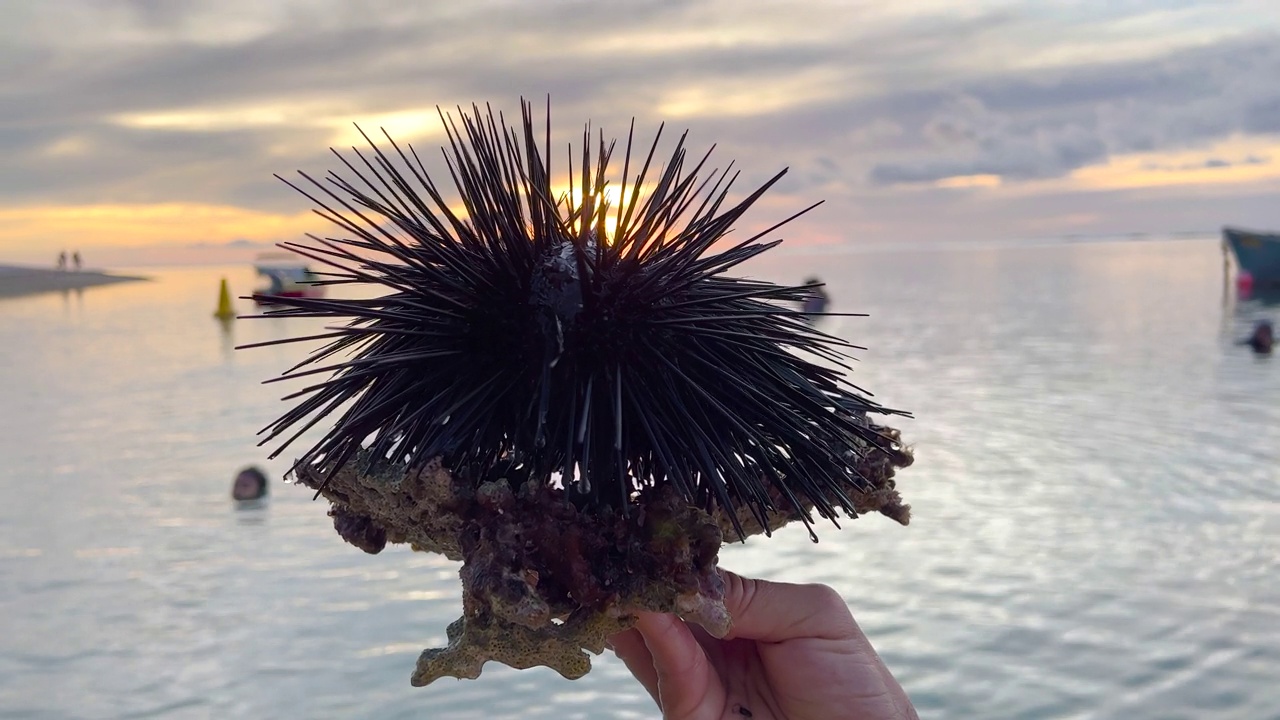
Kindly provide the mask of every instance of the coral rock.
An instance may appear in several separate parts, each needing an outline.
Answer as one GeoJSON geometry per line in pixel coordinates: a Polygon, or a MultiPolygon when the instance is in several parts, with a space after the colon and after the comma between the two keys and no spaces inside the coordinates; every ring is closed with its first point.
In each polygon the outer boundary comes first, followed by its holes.
{"type": "MultiPolygon", "coordinates": [[[[538,482],[500,478],[474,483],[448,472],[436,458],[418,470],[379,465],[364,454],[334,471],[300,464],[294,471],[298,480],[331,500],[335,528],[344,539],[367,552],[377,552],[390,541],[462,561],[463,616],[449,626],[447,647],[423,651],[412,678],[413,685],[426,685],[441,677],[476,678],[490,659],[518,669],[544,665],[573,680],[590,671],[590,654],[603,652],[606,638],[631,626],[638,611],[671,612],[721,638],[729,633],[733,622],[723,602],[725,587],[716,565],[724,535],[735,532],[722,511],[709,514],[689,505],[672,487],[650,488],[638,496],[630,513],[578,509],[567,491],[538,482]]],[[[910,451],[876,452],[862,459],[859,470],[872,488],[851,498],[860,511],[879,511],[906,524],[909,511],[893,488],[893,470],[911,463],[910,451]]],[[[798,514],[779,511],[769,515],[767,528],[743,508],[737,517],[748,535],[769,532],[799,518],[798,514]]],[[[896,432],[883,431],[896,442],[896,432]]]]}

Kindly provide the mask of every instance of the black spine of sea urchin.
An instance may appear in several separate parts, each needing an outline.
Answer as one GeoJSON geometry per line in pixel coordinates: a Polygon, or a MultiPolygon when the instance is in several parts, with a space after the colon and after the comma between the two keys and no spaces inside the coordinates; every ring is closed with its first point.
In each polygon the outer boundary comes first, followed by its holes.
{"type": "Polygon", "coordinates": [[[286,341],[327,339],[327,344],[276,380],[328,374],[328,378],[285,398],[302,400],[267,429],[265,443],[292,431],[276,454],[327,415],[342,413],[327,434],[297,461],[336,470],[367,447],[364,457],[416,467],[437,456],[463,478],[522,477],[549,483],[557,472],[575,504],[627,511],[639,491],[669,483],[699,508],[723,508],[737,525],[735,508],[745,505],[763,526],[768,511],[792,509],[809,525],[808,504],[833,522],[839,510],[854,515],[849,490],[869,488],[855,467],[861,457],[891,445],[866,414],[906,414],[881,407],[841,377],[848,343],[815,329],[795,307],[812,289],[726,276],[724,272],[780,243],[760,238],[814,206],[721,251],[712,250],[750,206],[785,174],[785,169],[735,205],[726,204],[736,173],[713,171],[699,181],[710,152],[688,170],[683,137],[650,185],[661,129],[636,172],[629,133],[616,208],[608,203],[608,169],[613,146],[600,136],[593,155],[590,128],[584,132],[580,168],[569,170],[570,193],[552,192],[549,112],[541,151],[530,104],[522,102],[522,134],[476,106],[457,123],[442,113],[450,144],[443,154],[465,212],[453,211],[412,147],[402,148],[388,135],[389,152],[375,144],[342,161],[353,180],[335,173],[293,187],[316,203],[318,212],[347,235],[284,246],[329,266],[325,284],[372,283],[387,291],[374,299],[282,298],[273,315],[350,319],[325,334],[286,341]],[[827,359],[832,368],[804,358],[804,353],[827,359]]]}

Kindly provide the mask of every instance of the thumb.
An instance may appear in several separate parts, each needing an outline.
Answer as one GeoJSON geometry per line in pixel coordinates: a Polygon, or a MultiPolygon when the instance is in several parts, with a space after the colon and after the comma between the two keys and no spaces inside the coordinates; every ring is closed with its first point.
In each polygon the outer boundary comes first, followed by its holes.
{"type": "Polygon", "coordinates": [[[744,638],[767,642],[806,638],[837,640],[866,640],[858,628],[845,602],[837,592],[828,586],[817,584],[792,584],[745,578],[729,571],[721,570],[725,586],[725,606],[733,621],[733,627],[725,639],[744,638]]]}
{"type": "Polygon", "coordinates": [[[735,623],[726,639],[740,638],[757,641],[762,661],[770,671],[775,692],[791,694],[791,700],[816,712],[805,716],[820,716],[836,706],[858,717],[897,719],[918,718],[907,695],[889,671],[855,621],[846,603],[836,591],[824,585],[798,585],[745,578],[722,570],[726,587],[725,604],[735,623]]]}

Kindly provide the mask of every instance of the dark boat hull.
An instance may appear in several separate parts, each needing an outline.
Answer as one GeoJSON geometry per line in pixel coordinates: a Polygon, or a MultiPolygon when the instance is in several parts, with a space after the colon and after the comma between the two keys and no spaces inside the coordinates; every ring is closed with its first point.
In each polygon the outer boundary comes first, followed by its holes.
{"type": "Polygon", "coordinates": [[[1258,232],[1228,227],[1223,230],[1224,241],[1229,245],[1235,258],[1238,268],[1251,276],[1254,283],[1267,285],[1280,284],[1280,234],[1258,232]]]}

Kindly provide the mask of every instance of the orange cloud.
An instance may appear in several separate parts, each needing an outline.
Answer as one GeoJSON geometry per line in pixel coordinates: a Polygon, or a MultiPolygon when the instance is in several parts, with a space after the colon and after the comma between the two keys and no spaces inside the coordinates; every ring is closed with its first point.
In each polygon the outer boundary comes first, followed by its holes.
{"type": "Polygon", "coordinates": [[[1139,153],[1114,156],[1106,163],[1082,168],[1071,174],[1070,181],[1073,186],[1088,189],[1124,189],[1181,185],[1206,185],[1243,183],[1280,178],[1280,144],[1272,137],[1235,137],[1202,149],[1187,151],[1139,153]]]}
{"type": "Polygon", "coordinates": [[[435,106],[380,112],[355,112],[349,107],[311,103],[280,103],[184,108],[154,112],[118,114],[110,118],[115,124],[138,130],[199,132],[267,128],[295,129],[312,128],[328,131],[329,142],[337,146],[366,145],[355,125],[359,125],[371,138],[381,139],[383,129],[399,141],[419,140],[444,135],[444,127],[435,106]]]}
{"type": "Polygon", "coordinates": [[[40,248],[69,246],[84,247],[136,247],[162,244],[219,243],[244,238],[267,240],[296,238],[308,230],[324,229],[325,221],[307,210],[290,216],[227,206],[181,203],[145,205],[98,205],[60,206],[52,205],[0,208],[0,252],[26,252],[40,248]]]}
{"type": "Polygon", "coordinates": [[[989,174],[979,174],[975,175],[955,176],[934,182],[933,186],[941,188],[984,188],[1001,186],[1002,180],[999,175],[989,174]]]}

